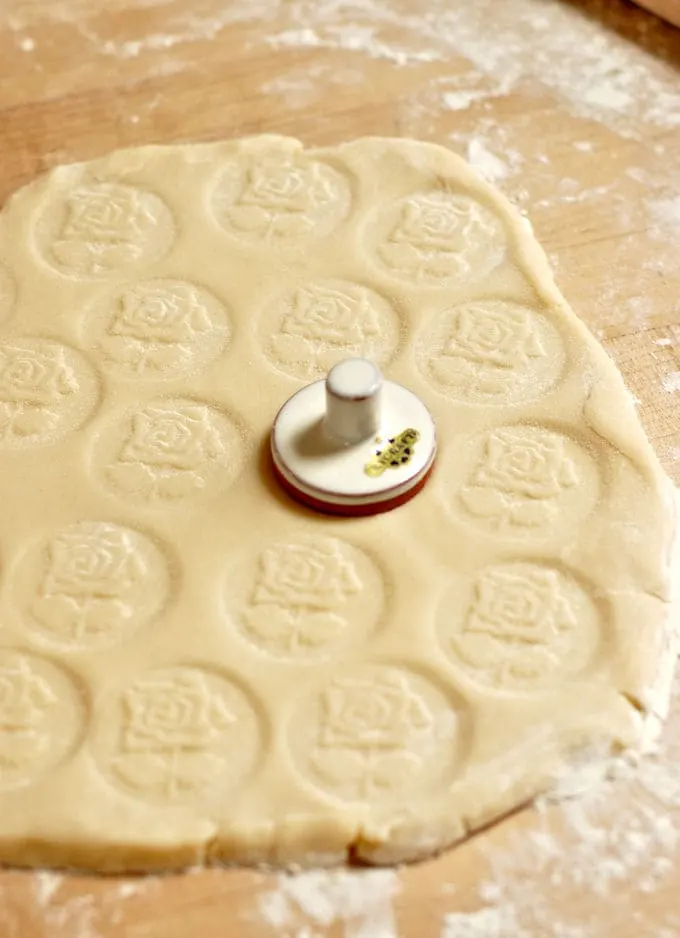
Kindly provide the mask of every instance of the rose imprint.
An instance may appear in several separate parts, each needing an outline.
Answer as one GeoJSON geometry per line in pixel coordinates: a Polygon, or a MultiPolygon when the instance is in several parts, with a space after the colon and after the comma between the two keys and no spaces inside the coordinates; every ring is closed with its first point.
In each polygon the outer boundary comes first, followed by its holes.
{"type": "Polygon", "coordinates": [[[367,357],[384,367],[394,355],[399,343],[401,327],[399,317],[387,301],[373,291],[358,284],[336,280],[321,280],[303,284],[290,296],[277,301],[266,310],[260,324],[261,339],[267,356],[274,364],[295,377],[310,379],[324,376],[332,366],[344,357],[367,357]]]}
{"type": "Polygon", "coordinates": [[[59,666],[37,656],[7,649],[0,651],[0,789],[28,784],[44,772],[61,762],[72,750],[80,738],[84,724],[83,694],[59,666]]]}
{"type": "Polygon", "coordinates": [[[172,378],[208,364],[222,354],[230,337],[229,320],[222,304],[205,289],[183,281],[153,280],[131,284],[115,293],[104,306],[87,317],[87,327],[91,337],[90,344],[101,357],[105,367],[126,377],[154,379],[172,378]]]}
{"type": "Polygon", "coordinates": [[[358,673],[336,678],[312,697],[301,703],[291,726],[290,743],[305,774],[328,793],[343,800],[362,801],[407,800],[414,785],[420,788],[439,783],[446,774],[452,772],[458,758],[459,736],[459,715],[441,692],[420,676],[397,668],[385,666],[364,666],[358,673]]]}
{"type": "Polygon", "coordinates": [[[15,580],[15,588],[21,595],[20,602],[41,637],[53,644],[75,650],[111,645],[151,620],[165,604],[169,590],[169,574],[166,561],[156,546],[146,537],[133,530],[105,522],[82,522],[63,529],[44,541],[29,554],[15,580]]]}
{"type": "Polygon", "coordinates": [[[491,430],[465,451],[464,460],[458,453],[449,460],[449,472],[458,491],[453,503],[472,520],[507,535],[547,537],[559,532],[562,528],[579,520],[593,508],[599,493],[599,473],[590,457],[573,439],[539,427],[517,426],[491,430]]]}
{"type": "Polygon", "coordinates": [[[20,338],[0,345],[0,446],[17,447],[40,445],[54,442],[83,423],[97,405],[99,394],[98,379],[86,360],[78,353],[66,346],[48,340],[32,338],[20,338]]]}
{"type": "Polygon", "coordinates": [[[334,538],[296,543],[282,542],[260,551],[249,572],[240,568],[232,572],[227,587],[227,606],[243,636],[258,648],[278,657],[299,660],[319,658],[349,641],[357,631],[373,628],[383,606],[383,587],[381,575],[369,558],[356,548],[334,538]]]}
{"type": "Polygon", "coordinates": [[[591,599],[573,578],[553,568],[525,563],[511,563],[481,571],[468,589],[452,588],[442,602],[438,616],[438,629],[441,643],[447,654],[477,680],[498,690],[536,690],[553,685],[557,678],[574,674],[583,668],[592,657],[599,641],[599,616],[591,599]]]}
{"type": "Polygon", "coordinates": [[[81,186],[63,196],[60,200],[47,205],[35,228],[36,240],[46,260],[62,272],[75,276],[94,277],[105,276],[155,259],[167,252],[174,239],[174,222],[170,211],[161,199],[153,193],[122,184],[93,182],[81,186]]]}
{"type": "Polygon", "coordinates": [[[537,398],[557,381],[564,362],[564,352],[558,332],[545,318],[529,308],[501,300],[486,300],[459,306],[440,314],[418,340],[416,354],[420,370],[437,390],[453,398],[472,403],[496,403],[504,405],[537,398]]]}
{"type": "Polygon", "coordinates": [[[379,226],[384,233],[377,247],[377,258],[390,272],[421,285],[442,286],[457,286],[484,277],[503,260],[507,245],[503,223],[493,212],[469,196],[443,191],[435,191],[411,196],[382,211],[379,226]]]}
{"type": "Polygon", "coordinates": [[[301,153],[273,152],[267,156],[250,160],[246,158],[228,167],[218,183],[213,199],[213,209],[220,224],[233,235],[276,244],[284,244],[312,235],[325,234],[342,221],[349,211],[351,199],[348,183],[338,171],[323,163],[309,159],[301,153]]]}
{"type": "Polygon", "coordinates": [[[200,668],[176,667],[151,672],[137,680],[108,705],[100,719],[94,744],[101,765],[120,784],[137,796],[163,802],[174,802],[205,797],[212,790],[221,798],[244,781],[253,768],[261,747],[259,722],[252,707],[241,690],[222,677],[200,668]]]}
{"type": "Polygon", "coordinates": [[[147,502],[172,503],[215,487],[227,485],[235,479],[242,465],[243,443],[235,424],[224,414],[205,404],[187,399],[160,399],[126,417],[122,422],[110,428],[100,442],[98,458],[104,462],[104,477],[109,485],[123,493],[135,496],[147,502]]]}

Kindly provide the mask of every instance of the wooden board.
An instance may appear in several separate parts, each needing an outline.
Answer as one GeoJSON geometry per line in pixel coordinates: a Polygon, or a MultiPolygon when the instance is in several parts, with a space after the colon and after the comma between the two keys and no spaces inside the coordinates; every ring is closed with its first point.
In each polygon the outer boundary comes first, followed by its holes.
{"type": "MultiPolygon", "coordinates": [[[[296,134],[309,143],[330,143],[364,134],[408,135],[442,142],[461,152],[528,212],[555,265],[561,289],[608,347],[640,402],[641,417],[670,474],[680,480],[680,32],[621,0],[573,2],[550,0],[363,0],[56,0],[4,0],[0,16],[0,200],[50,165],[97,156],[115,147],[145,143],[213,139],[265,131],[296,134]]],[[[676,938],[680,931],[680,755],[670,730],[659,758],[636,777],[566,807],[524,811],[437,860],[376,879],[327,875],[284,884],[275,875],[246,871],[204,871],[178,876],[117,880],[8,871],[0,875],[0,938],[319,938],[640,938],[676,938]]]]}
{"type": "Polygon", "coordinates": [[[680,26],[680,4],[679,0],[636,0],[640,5],[677,26],[680,26]]]}

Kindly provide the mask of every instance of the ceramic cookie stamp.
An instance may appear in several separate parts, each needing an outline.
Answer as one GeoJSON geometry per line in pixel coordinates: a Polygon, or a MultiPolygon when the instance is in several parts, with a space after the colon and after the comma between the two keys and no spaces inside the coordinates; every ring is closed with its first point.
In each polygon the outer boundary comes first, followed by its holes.
{"type": "Polygon", "coordinates": [[[436,451],[435,423],[425,405],[413,392],[398,384],[384,380],[375,364],[364,358],[348,358],[331,368],[325,379],[310,384],[292,396],[277,413],[271,436],[271,451],[276,475],[289,494],[313,508],[333,514],[366,515],[390,510],[410,499],[423,487],[432,468],[436,451]]]}

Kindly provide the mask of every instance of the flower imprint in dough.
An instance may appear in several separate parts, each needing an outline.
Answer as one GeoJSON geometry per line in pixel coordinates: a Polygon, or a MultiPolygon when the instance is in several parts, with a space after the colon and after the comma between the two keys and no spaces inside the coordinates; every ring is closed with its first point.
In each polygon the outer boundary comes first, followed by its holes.
{"type": "Polygon", "coordinates": [[[363,551],[339,539],[319,538],[300,541],[281,541],[261,550],[247,568],[233,571],[225,593],[229,614],[245,638],[259,649],[282,660],[311,661],[335,652],[373,629],[383,610],[383,590],[382,575],[373,562],[363,551]]]}
{"type": "Polygon", "coordinates": [[[505,406],[539,397],[558,382],[564,363],[564,349],[557,329],[546,317],[527,307],[501,300],[485,300],[458,306],[437,315],[429,326],[419,336],[416,347],[416,358],[421,371],[438,392],[464,402],[505,406]]]}
{"type": "Polygon", "coordinates": [[[373,801],[403,799],[415,784],[427,786],[448,770],[458,754],[458,715],[441,693],[422,677],[396,667],[365,666],[357,672],[336,677],[298,712],[295,732],[299,733],[295,748],[318,786],[342,800],[373,801]]]}
{"type": "Polygon", "coordinates": [[[40,637],[51,643],[73,650],[109,646],[152,619],[166,603],[169,590],[169,573],[167,563],[158,548],[150,539],[134,530],[107,522],[81,522],[62,529],[43,541],[24,563],[15,580],[15,588],[21,595],[20,602],[26,611],[27,622],[34,622],[40,637]]]}
{"type": "Polygon", "coordinates": [[[337,542],[329,541],[319,545],[294,545],[284,544],[264,550],[260,559],[260,568],[253,593],[252,605],[245,614],[246,629],[256,640],[292,655],[309,648],[325,645],[336,637],[348,624],[341,612],[347,599],[362,590],[363,585],[357,574],[355,565],[344,557],[337,542]]]}
{"type": "Polygon", "coordinates": [[[44,339],[32,338],[18,338],[0,345],[0,447],[24,447],[54,442],[81,424],[95,408],[99,395],[99,383],[89,364],[80,353],[64,345],[44,339]]]}
{"type": "Polygon", "coordinates": [[[311,160],[299,153],[273,151],[257,159],[244,158],[228,167],[219,182],[213,198],[214,211],[221,225],[234,235],[275,245],[293,243],[312,234],[325,234],[341,222],[349,211],[351,195],[347,181],[339,172],[322,162],[311,160]]]}
{"type": "Polygon", "coordinates": [[[565,437],[553,433],[527,428],[503,428],[489,433],[477,463],[466,484],[460,492],[460,500],[465,508],[472,516],[484,519],[498,528],[535,529],[547,529],[560,510],[564,493],[576,488],[580,480],[579,467],[570,454],[565,437]]]}
{"type": "Polygon", "coordinates": [[[296,377],[310,379],[324,376],[330,368],[344,357],[366,357],[384,367],[394,355],[399,344],[401,331],[400,318],[388,301],[374,291],[359,284],[338,280],[319,280],[301,284],[290,296],[278,299],[263,312],[260,325],[261,340],[267,356],[275,366],[296,377]]]}
{"type": "Polygon", "coordinates": [[[438,629],[441,643],[447,654],[475,680],[499,691],[536,691],[580,672],[593,660],[601,639],[601,617],[588,591],[568,573],[548,565],[517,562],[488,568],[480,572],[469,586],[455,584],[442,601],[438,615],[438,629]]]}
{"type": "Polygon", "coordinates": [[[388,232],[377,248],[378,258],[391,272],[416,284],[426,286],[455,286],[479,279],[496,267],[505,258],[506,238],[502,222],[491,210],[469,196],[445,191],[435,191],[408,197],[386,210],[388,232]]]}
{"type": "Polygon", "coordinates": [[[88,313],[85,323],[89,341],[107,369],[127,378],[170,379],[208,364],[223,352],[230,335],[229,321],[223,305],[206,289],[188,282],[169,280],[152,280],[130,284],[109,297],[106,302],[88,313]]]}
{"type": "Polygon", "coordinates": [[[149,502],[169,503],[200,493],[215,486],[229,484],[240,471],[243,455],[243,443],[235,424],[225,415],[208,405],[188,399],[160,399],[132,413],[117,426],[111,429],[100,442],[104,448],[104,470],[106,481],[122,493],[129,493],[149,502]],[[107,449],[111,456],[107,462],[107,449]]]}
{"type": "Polygon", "coordinates": [[[252,769],[261,747],[259,722],[256,713],[241,690],[222,676],[197,667],[175,667],[151,672],[141,677],[108,704],[101,717],[93,743],[101,765],[133,795],[160,802],[173,802],[191,800],[236,787],[241,784],[252,769]]]}
{"type": "Polygon", "coordinates": [[[175,236],[175,224],[169,209],[157,195],[128,185],[110,182],[94,182],[78,187],[47,206],[36,224],[35,235],[42,252],[48,261],[63,272],[75,277],[95,277],[106,276],[156,258],[168,250],[175,236]]]}
{"type": "Polygon", "coordinates": [[[80,740],[85,721],[85,707],[83,691],[61,667],[45,658],[4,648],[0,653],[0,788],[10,788],[25,785],[33,781],[46,770],[62,761],[80,740]]]}

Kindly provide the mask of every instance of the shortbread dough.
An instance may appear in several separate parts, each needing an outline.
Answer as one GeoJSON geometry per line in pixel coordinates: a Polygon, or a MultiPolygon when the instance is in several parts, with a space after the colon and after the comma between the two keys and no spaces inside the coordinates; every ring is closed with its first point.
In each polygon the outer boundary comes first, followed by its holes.
{"type": "Polygon", "coordinates": [[[619,372],[556,290],[545,256],[516,210],[456,157],[441,147],[404,140],[371,139],[310,151],[293,139],[265,136],[235,142],[124,150],[94,162],[58,168],[11,197],[0,217],[0,605],[0,861],[131,871],[212,862],[329,864],[353,858],[380,864],[423,857],[457,841],[543,791],[576,754],[640,747],[663,708],[673,656],[671,555],[675,528],[674,492],[646,439],[619,372]],[[409,504],[375,517],[333,520],[296,505],[277,487],[268,462],[268,435],[278,408],[299,388],[352,354],[367,357],[425,401],[437,424],[439,456],[427,486],[409,504]]]}

